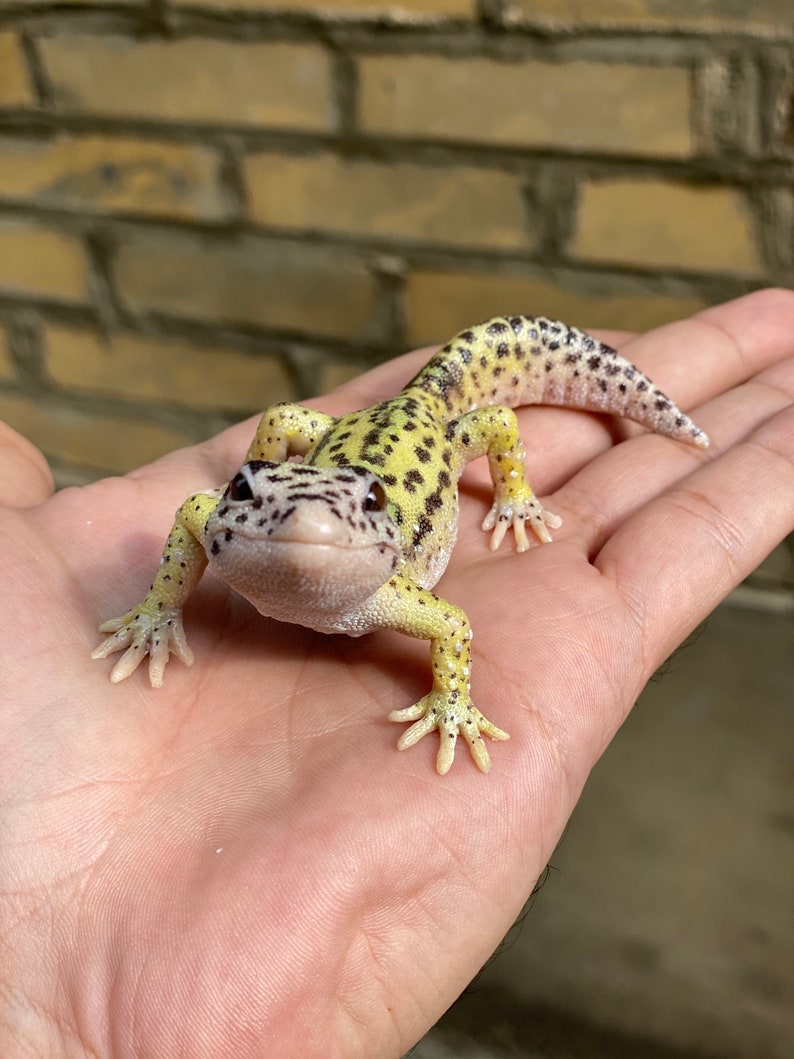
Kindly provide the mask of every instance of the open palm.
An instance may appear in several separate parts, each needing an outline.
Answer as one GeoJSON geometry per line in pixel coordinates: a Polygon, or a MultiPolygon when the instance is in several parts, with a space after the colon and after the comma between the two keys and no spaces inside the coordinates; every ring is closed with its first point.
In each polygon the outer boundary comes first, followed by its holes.
{"type": "MultiPolygon", "coordinates": [[[[0,1053],[148,1057],[387,1057],[400,1055],[438,1018],[500,941],[549,857],[591,769],[657,665],[794,524],[794,294],[765,291],[625,343],[623,349],[710,433],[714,446],[705,452],[580,413],[538,408],[522,412],[531,481],[564,521],[553,542],[519,556],[505,547],[495,556],[479,527],[488,503],[486,467],[472,466],[463,478],[460,540],[438,592],[466,609],[474,629],[474,701],[513,738],[491,746],[492,771],[485,777],[462,752],[444,779],[434,772],[435,736],[400,754],[387,713],[415,701],[429,688],[428,646],[389,632],[352,640],[270,622],[207,576],[186,609],[186,630],[197,661],[191,669],[172,661],[160,690],[151,689],[143,670],[115,688],[108,683],[109,663],[89,660],[99,621],[126,608],[147,588],[175,507],[194,489],[224,482],[238,466],[254,428],[250,422],[127,476],[52,496],[42,458],[13,433],[0,434],[3,556],[0,773],[0,1053]]],[[[416,353],[377,370],[317,405],[334,415],[394,394],[423,359],[416,353]]]]}

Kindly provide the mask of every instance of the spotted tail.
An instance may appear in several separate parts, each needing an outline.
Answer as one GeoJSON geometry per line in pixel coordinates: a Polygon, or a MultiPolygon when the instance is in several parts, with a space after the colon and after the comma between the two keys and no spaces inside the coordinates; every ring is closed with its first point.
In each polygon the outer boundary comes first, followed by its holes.
{"type": "Polygon", "coordinates": [[[708,436],[644,374],[612,348],[579,329],[541,317],[514,316],[496,318],[458,334],[428,362],[404,390],[421,389],[438,397],[447,408],[446,419],[453,419],[474,408],[498,404],[514,407],[536,404],[560,405],[621,416],[632,420],[653,431],[703,447],[709,444],[708,436]]]}

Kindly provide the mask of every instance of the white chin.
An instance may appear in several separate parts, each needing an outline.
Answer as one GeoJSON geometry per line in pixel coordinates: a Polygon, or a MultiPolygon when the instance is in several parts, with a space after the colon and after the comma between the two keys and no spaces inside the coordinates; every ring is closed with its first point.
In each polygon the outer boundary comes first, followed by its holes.
{"type": "Polygon", "coordinates": [[[252,541],[238,537],[224,545],[217,555],[210,554],[211,567],[218,576],[244,597],[263,615],[320,629],[333,629],[336,622],[365,601],[384,584],[396,569],[397,557],[395,551],[378,544],[360,548],[347,548],[329,544],[310,544],[280,541],[252,541]]]}

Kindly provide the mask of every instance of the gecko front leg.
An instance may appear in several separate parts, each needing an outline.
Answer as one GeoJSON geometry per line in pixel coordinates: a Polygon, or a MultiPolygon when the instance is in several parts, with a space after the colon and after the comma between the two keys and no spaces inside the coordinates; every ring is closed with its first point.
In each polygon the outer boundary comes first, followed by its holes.
{"type": "Polygon", "coordinates": [[[525,450],[515,414],[510,408],[496,405],[475,410],[465,414],[450,424],[447,434],[467,462],[482,455],[487,455],[490,473],[494,488],[494,502],[482,524],[483,531],[494,530],[489,544],[492,551],[497,550],[509,529],[513,529],[518,553],[526,551],[530,546],[525,527],[529,526],[543,544],[552,540],[549,530],[557,528],[562,524],[561,518],[541,505],[526,477],[525,450]]]}
{"type": "Polygon", "coordinates": [[[446,774],[453,762],[458,735],[465,739],[476,764],[481,771],[488,772],[491,764],[483,735],[495,740],[506,740],[510,736],[487,719],[472,702],[470,690],[471,651],[472,629],[466,614],[459,608],[419,586],[404,575],[398,574],[391,578],[374,596],[369,614],[374,624],[395,629],[412,637],[430,640],[434,688],[413,706],[390,712],[389,720],[397,722],[414,721],[398,740],[398,750],[408,749],[433,730],[439,729],[440,743],[436,763],[438,774],[446,774]]]}
{"type": "Polygon", "coordinates": [[[92,651],[91,658],[100,659],[119,651],[125,651],[112,670],[110,680],[116,683],[130,676],[148,653],[150,684],[155,687],[161,686],[165,667],[172,653],[188,666],[193,663],[193,655],[187,643],[182,620],[182,608],[201,577],[207,564],[203,541],[204,528],[208,517],[218,504],[220,490],[193,494],[180,506],[162,553],[157,573],[144,599],[122,616],[102,623],[98,631],[111,634],[92,651]]]}

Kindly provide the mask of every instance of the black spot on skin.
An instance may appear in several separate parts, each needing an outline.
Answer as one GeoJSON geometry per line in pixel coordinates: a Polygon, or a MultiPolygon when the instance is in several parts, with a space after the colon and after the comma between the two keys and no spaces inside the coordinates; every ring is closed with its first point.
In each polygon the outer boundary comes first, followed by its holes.
{"type": "Polygon", "coordinates": [[[433,523],[422,514],[419,516],[418,521],[419,530],[417,531],[420,537],[424,537],[433,532],[433,523]]]}
{"type": "Polygon", "coordinates": [[[224,538],[227,543],[232,540],[234,535],[233,531],[228,528],[225,531],[224,538]]]}
{"type": "Polygon", "coordinates": [[[404,475],[403,482],[403,486],[407,491],[411,493],[415,492],[417,486],[424,484],[424,476],[416,469],[411,469],[404,475]]]}
{"type": "Polygon", "coordinates": [[[592,371],[598,370],[601,364],[601,356],[593,355],[588,360],[588,368],[592,371]]]}
{"type": "Polygon", "coordinates": [[[217,539],[214,539],[210,549],[212,554],[215,555],[219,554],[220,548],[219,543],[217,539]]]}
{"type": "Polygon", "coordinates": [[[248,462],[248,466],[252,473],[256,474],[262,470],[277,470],[280,466],[279,462],[264,460],[253,460],[248,462]]]}
{"type": "Polygon", "coordinates": [[[428,463],[431,459],[430,453],[424,448],[420,446],[415,446],[414,451],[417,457],[422,463],[428,463]]]}
{"type": "Polygon", "coordinates": [[[441,507],[443,502],[440,493],[437,491],[428,496],[425,501],[425,510],[428,515],[432,515],[434,511],[441,507]]]}

